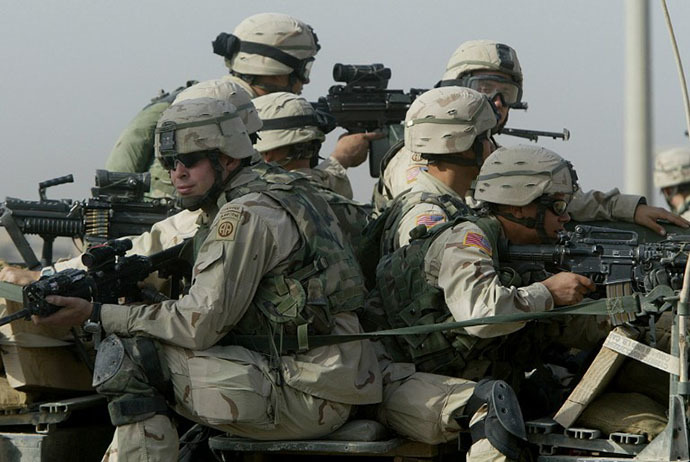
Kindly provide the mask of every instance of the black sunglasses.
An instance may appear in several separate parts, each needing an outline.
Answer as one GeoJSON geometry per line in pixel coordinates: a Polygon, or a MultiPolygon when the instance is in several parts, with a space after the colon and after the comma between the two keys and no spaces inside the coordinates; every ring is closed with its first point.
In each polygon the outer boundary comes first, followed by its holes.
{"type": "Polygon", "coordinates": [[[564,215],[567,211],[568,201],[562,199],[558,199],[545,197],[539,202],[552,211],[555,215],[560,216],[564,215]]]}
{"type": "Polygon", "coordinates": [[[195,153],[161,155],[159,159],[164,168],[168,170],[175,170],[179,161],[185,168],[190,168],[192,167],[201,160],[208,157],[208,152],[193,152],[195,153]]]}

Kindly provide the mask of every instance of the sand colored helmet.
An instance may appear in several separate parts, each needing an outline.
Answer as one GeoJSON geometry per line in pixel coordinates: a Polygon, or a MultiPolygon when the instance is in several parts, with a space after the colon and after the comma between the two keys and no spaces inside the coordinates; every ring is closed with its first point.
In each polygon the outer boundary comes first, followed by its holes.
{"type": "Polygon", "coordinates": [[[559,193],[563,193],[567,201],[577,189],[577,176],[570,163],[554,152],[538,146],[522,145],[508,147],[502,147],[493,152],[485,161],[476,180],[474,198],[478,200],[496,204],[520,206],[526,206],[542,196],[549,196],[559,193]]]}
{"type": "Polygon", "coordinates": [[[186,89],[179,94],[173,103],[176,104],[186,100],[202,98],[212,98],[229,102],[235,107],[240,119],[245,126],[249,135],[257,132],[261,127],[262,123],[252,102],[251,96],[242,86],[228,78],[223,78],[204,81],[196,84],[186,89]]]}
{"type": "Polygon", "coordinates": [[[415,99],[407,112],[405,122],[405,146],[413,152],[428,154],[450,154],[464,152],[472,147],[476,138],[481,137],[489,137],[492,129],[497,125],[497,115],[492,105],[484,95],[468,88],[460,87],[443,87],[433,89],[424,93],[415,99]]]}
{"type": "Polygon", "coordinates": [[[264,126],[259,133],[260,139],[254,147],[260,152],[264,152],[281,147],[312,141],[324,142],[325,138],[324,130],[328,130],[325,125],[327,121],[323,115],[315,110],[307,100],[295,94],[284,92],[277,92],[258,97],[253,100],[264,126]]]}
{"type": "Polygon", "coordinates": [[[464,42],[458,47],[449,60],[442,81],[458,79],[463,76],[475,71],[495,71],[507,74],[521,87],[523,83],[523,76],[520,64],[515,50],[510,46],[489,40],[473,40],[464,42]]]}
{"type": "Polygon", "coordinates": [[[674,187],[686,183],[690,183],[690,146],[678,146],[658,153],[655,160],[654,175],[654,183],[656,188],[674,187]]]}
{"type": "Polygon", "coordinates": [[[156,128],[155,147],[157,157],[174,157],[181,154],[218,151],[232,158],[240,159],[252,156],[254,151],[245,126],[242,122],[234,105],[227,101],[210,98],[200,98],[181,101],[165,110],[159,120],[156,128]]]}
{"type": "Polygon", "coordinates": [[[312,64],[319,49],[318,39],[310,25],[288,15],[276,13],[260,13],[245,19],[237,26],[232,34],[221,33],[213,43],[214,53],[224,56],[228,67],[234,73],[249,75],[287,75],[293,73],[304,82],[308,82],[312,64]]]}

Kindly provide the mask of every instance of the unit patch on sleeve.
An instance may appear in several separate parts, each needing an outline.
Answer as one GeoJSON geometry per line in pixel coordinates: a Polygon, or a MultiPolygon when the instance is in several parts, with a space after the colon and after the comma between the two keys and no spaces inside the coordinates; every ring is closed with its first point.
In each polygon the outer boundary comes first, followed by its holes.
{"type": "Polygon", "coordinates": [[[415,221],[416,225],[423,224],[429,229],[440,223],[444,223],[446,220],[445,216],[441,214],[422,214],[417,216],[415,221]]]}
{"type": "Polygon", "coordinates": [[[234,241],[235,239],[242,212],[241,210],[231,208],[220,210],[217,220],[218,224],[215,231],[215,236],[216,240],[221,240],[234,241]]]}
{"type": "Polygon", "coordinates": [[[463,240],[463,245],[475,247],[487,254],[488,256],[492,256],[492,249],[491,245],[486,237],[481,234],[474,232],[469,231],[465,236],[463,240]]]}

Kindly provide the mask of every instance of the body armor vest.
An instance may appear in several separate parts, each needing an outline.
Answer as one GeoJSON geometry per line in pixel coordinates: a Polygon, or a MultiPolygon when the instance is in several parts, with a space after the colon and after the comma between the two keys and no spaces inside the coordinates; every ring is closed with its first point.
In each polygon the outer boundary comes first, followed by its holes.
{"type": "MultiPolygon", "coordinates": [[[[468,216],[458,217],[445,224],[434,227],[421,237],[414,239],[407,245],[382,258],[377,268],[377,289],[384,314],[388,329],[454,321],[445,301],[443,290],[428,283],[424,267],[424,259],[432,243],[443,231],[464,221],[472,221],[485,233],[493,248],[497,248],[501,230],[500,224],[495,218],[468,216]]],[[[507,378],[511,375],[510,362],[504,364],[509,370],[496,372],[493,365],[505,360],[505,353],[512,354],[512,350],[520,347],[520,342],[511,342],[511,337],[484,339],[468,334],[463,328],[428,334],[400,336],[387,341],[386,346],[395,361],[413,362],[420,371],[474,379],[479,379],[489,373],[507,378]]],[[[494,266],[503,285],[522,286],[522,278],[515,270],[499,266],[498,253],[494,252],[492,257],[494,266]]],[[[367,331],[372,327],[366,324],[367,331]]]]}
{"type": "Polygon", "coordinates": [[[281,273],[268,273],[262,279],[249,309],[224,343],[240,344],[254,350],[265,350],[276,355],[282,354],[284,347],[275,342],[282,342],[285,335],[296,336],[297,350],[308,350],[308,334],[329,334],[334,326],[333,315],[340,312],[356,310],[363,305],[364,297],[363,279],[350,245],[344,241],[338,229],[337,220],[327,204],[303,177],[289,173],[280,168],[260,163],[251,169],[260,175],[257,179],[225,192],[225,200],[229,202],[250,193],[261,193],[278,202],[292,217],[300,232],[300,246],[291,256],[289,266],[281,273]],[[251,339],[260,337],[268,340],[263,346],[251,339]]]}

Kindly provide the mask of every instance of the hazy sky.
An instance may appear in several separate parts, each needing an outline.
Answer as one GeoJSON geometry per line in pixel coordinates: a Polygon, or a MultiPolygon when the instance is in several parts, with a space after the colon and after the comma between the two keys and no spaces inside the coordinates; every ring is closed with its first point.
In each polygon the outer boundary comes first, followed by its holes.
{"type": "MultiPolygon", "coordinates": [[[[96,168],[101,168],[122,127],[162,88],[171,90],[190,79],[205,80],[226,74],[222,58],[211,53],[211,42],[219,32],[231,32],[244,17],[261,12],[283,12],[297,17],[314,26],[321,44],[310,83],[303,94],[311,101],[326,93],[332,82],[331,71],[334,62],[366,64],[380,61],[393,69],[390,88],[429,88],[440,78],[449,57],[461,42],[471,39],[495,39],[516,48],[525,75],[524,94],[530,110],[512,112],[508,126],[555,131],[568,127],[573,135],[569,142],[539,141],[574,162],[584,188],[606,190],[623,184],[624,40],[624,0],[559,0],[349,1],[305,0],[279,1],[125,1],[71,0],[51,1],[0,0],[0,199],[5,196],[37,199],[37,182],[73,172],[77,183],[53,188],[48,197],[82,199],[88,196],[96,168]]],[[[687,143],[680,89],[659,2],[652,1],[653,146],[657,147],[687,143]]],[[[690,1],[668,0],[685,66],[690,67],[690,1]]],[[[372,183],[366,166],[351,171],[357,199],[368,200],[372,183]]],[[[521,142],[518,138],[502,137],[503,145],[521,142]]]]}

